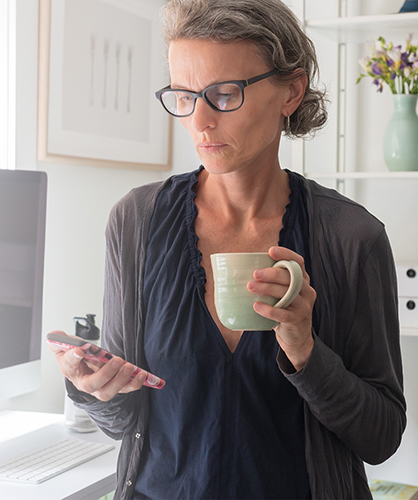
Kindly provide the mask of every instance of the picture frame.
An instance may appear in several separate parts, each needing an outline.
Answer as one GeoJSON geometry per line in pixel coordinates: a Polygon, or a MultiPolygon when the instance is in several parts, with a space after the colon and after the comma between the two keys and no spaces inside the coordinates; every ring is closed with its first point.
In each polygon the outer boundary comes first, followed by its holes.
{"type": "Polygon", "coordinates": [[[155,91],[167,85],[168,75],[159,17],[159,12],[166,0],[39,0],[38,116],[37,161],[117,168],[128,168],[165,171],[171,169],[172,145],[172,120],[155,97],[155,91]]]}

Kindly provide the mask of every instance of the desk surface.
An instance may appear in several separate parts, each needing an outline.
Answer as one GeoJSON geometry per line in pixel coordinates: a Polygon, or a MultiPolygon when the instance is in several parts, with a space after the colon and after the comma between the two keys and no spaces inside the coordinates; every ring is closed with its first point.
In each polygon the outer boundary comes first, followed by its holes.
{"type": "Polygon", "coordinates": [[[103,434],[100,430],[90,433],[77,433],[71,432],[65,427],[63,415],[28,412],[5,411],[0,413],[0,460],[7,459],[11,449],[15,455],[24,452],[25,443],[32,431],[47,433],[51,428],[56,435],[70,436],[94,442],[109,442],[114,445],[115,449],[37,485],[0,481],[0,499],[19,500],[25,499],[36,500],[95,500],[115,490],[116,474],[116,464],[120,443],[112,440],[103,434]]]}

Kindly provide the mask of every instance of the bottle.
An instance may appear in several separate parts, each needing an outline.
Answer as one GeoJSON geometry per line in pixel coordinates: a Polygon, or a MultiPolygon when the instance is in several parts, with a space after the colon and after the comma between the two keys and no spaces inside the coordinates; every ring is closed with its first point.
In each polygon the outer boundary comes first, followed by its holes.
{"type": "MultiPolygon", "coordinates": [[[[97,431],[97,426],[85,411],[75,406],[73,401],[66,394],[65,398],[64,415],[67,428],[75,432],[85,433],[97,431]]],[[[100,343],[100,329],[95,324],[95,314],[87,314],[85,318],[79,317],[74,317],[73,319],[75,323],[75,335],[94,344],[99,345],[100,343]]]]}

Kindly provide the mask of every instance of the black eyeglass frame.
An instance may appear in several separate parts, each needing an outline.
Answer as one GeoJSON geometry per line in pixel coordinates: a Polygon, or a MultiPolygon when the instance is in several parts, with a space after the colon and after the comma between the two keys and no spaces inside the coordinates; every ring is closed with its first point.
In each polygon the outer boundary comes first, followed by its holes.
{"type": "Polygon", "coordinates": [[[184,89],[172,89],[170,85],[156,92],[155,93],[156,98],[160,101],[165,110],[171,115],[178,118],[184,118],[190,116],[194,113],[197,98],[202,97],[209,106],[216,111],[226,113],[235,111],[241,108],[244,102],[244,88],[269,77],[280,73],[282,70],[276,69],[271,71],[251,78],[246,80],[235,80],[222,82],[214,84],[204,89],[200,92],[194,92],[184,89]],[[211,89],[217,86],[226,84],[235,84],[241,89],[242,101],[240,105],[236,108],[228,110],[222,110],[218,108],[206,97],[206,93],[211,89]],[[173,113],[165,106],[161,95],[168,90],[172,92],[184,92],[190,94],[193,98],[193,107],[191,112],[186,115],[178,115],[173,113]]]}

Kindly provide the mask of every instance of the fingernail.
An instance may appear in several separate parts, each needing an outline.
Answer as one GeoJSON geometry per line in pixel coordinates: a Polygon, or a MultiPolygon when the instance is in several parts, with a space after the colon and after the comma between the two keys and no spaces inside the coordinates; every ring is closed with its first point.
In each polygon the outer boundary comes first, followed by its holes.
{"type": "Polygon", "coordinates": [[[264,271],[261,269],[256,269],[254,273],[254,277],[257,279],[259,279],[263,278],[264,274],[264,271]]]}
{"type": "Polygon", "coordinates": [[[130,372],[132,372],[134,367],[131,365],[126,363],[121,369],[124,375],[133,374],[130,372]]]}
{"type": "Polygon", "coordinates": [[[144,383],[148,376],[148,373],[144,370],[140,370],[138,374],[137,375],[138,380],[142,383],[144,383]]]}
{"type": "Polygon", "coordinates": [[[258,303],[260,302],[255,302],[253,305],[253,307],[255,311],[256,312],[260,312],[262,308],[262,304],[258,303]]]}
{"type": "Polygon", "coordinates": [[[113,367],[117,369],[123,368],[121,367],[125,365],[125,362],[122,360],[114,357],[111,361],[113,367]]]}
{"type": "Polygon", "coordinates": [[[75,352],[73,350],[73,353],[72,353],[74,357],[78,359],[82,359],[83,357],[79,355],[75,352]]]}
{"type": "Polygon", "coordinates": [[[251,281],[247,283],[247,289],[251,290],[254,289],[255,283],[256,282],[251,281]]]}
{"type": "Polygon", "coordinates": [[[158,377],[150,373],[148,373],[147,378],[148,383],[151,385],[156,385],[159,381],[158,377]]]}

